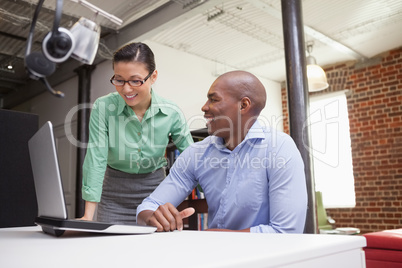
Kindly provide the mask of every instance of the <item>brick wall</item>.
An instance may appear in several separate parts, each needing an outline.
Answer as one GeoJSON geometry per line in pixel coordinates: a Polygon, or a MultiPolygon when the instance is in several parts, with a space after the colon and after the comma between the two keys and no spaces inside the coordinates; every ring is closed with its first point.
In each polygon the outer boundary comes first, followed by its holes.
{"type": "MultiPolygon", "coordinates": [[[[326,213],[336,220],[336,227],[359,227],[363,233],[389,229],[402,228],[402,134],[401,130],[402,124],[402,47],[383,54],[370,60],[365,64],[346,63],[325,68],[330,87],[323,92],[330,92],[348,89],[347,97],[350,127],[356,198],[356,208],[328,209],[326,213]]],[[[284,123],[284,131],[289,133],[287,98],[286,91],[283,87],[282,92],[284,123]]]]}

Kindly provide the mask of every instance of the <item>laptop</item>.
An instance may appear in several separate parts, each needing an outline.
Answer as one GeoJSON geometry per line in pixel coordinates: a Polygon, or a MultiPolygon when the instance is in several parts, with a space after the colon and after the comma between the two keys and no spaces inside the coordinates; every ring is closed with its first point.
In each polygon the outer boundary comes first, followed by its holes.
{"type": "Polygon", "coordinates": [[[156,227],[135,225],[130,225],[116,224],[75,219],[68,219],[67,210],[58,160],[53,131],[53,126],[49,120],[40,128],[28,142],[30,156],[38,207],[38,215],[35,219],[35,223],[43,228],[41,229],[46,233],[58,236],[62,235],[66,230],[70,230],[86,232],[107,233],[114,234],[148,234],[156,231],[156,227]]]}

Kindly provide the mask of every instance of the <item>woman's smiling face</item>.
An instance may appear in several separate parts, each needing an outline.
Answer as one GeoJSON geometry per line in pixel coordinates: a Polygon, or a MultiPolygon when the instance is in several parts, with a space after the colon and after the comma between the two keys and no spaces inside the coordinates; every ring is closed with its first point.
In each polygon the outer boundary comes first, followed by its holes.
{"type": "MultiPolygon", "coordinates": [[[[130,84],[126,82],[123,86],[115,86],[116,90],[125,101],[127,105],[133,108],[136,106],[149,107],[151,100],[151,88],[152,84],[156,81],[157,76],[157,72],[154,70],[150,77],[140,86],[130,86],[130,84]]],[[[144,63],[138,62],[118,62],[114,64],[114,79],[126,81],[133,80],[143,80],[150,74],[144,63]]]]}

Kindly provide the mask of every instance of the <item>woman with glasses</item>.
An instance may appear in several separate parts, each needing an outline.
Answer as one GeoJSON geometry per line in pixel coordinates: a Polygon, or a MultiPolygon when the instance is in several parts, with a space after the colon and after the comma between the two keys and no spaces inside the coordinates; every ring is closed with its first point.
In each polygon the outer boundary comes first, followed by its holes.
{"type": "Polygon", "coordinates": [[[159,184],[165,177],[165,169],[166,163],[165,152],[170,136],[180,152],[190,145],[193,141],[184,117],[180,109],[173,103],[157,95],[152,89],[152,85],[156,80],[158,75],[152,50],[145,43],[131,43],[117,50],[113,56],[113,66],[114,74],[110,81],[115,87],[117,92],[111,93],[96,100],[93,106],[89,126],[89,139],[87,151],[83,166],[83,175],[82,196],[85,201],[85,213],[82,219],[92,221],[97,207],[97,221],[125,224],[136,224],[136,208],[159,184]]]}

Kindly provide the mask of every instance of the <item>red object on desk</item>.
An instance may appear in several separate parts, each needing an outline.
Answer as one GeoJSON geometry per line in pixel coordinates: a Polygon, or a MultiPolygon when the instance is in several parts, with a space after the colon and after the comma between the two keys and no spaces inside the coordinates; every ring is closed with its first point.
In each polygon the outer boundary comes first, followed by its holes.
{"type": "Polygon", "coordinates": [[[394,230],[390,230],[363,234],[367,241],[367,245],[364,249],[366,258],[366,268],[398,268],[402,267],[402,229],[396,229],[394,230]]]}

